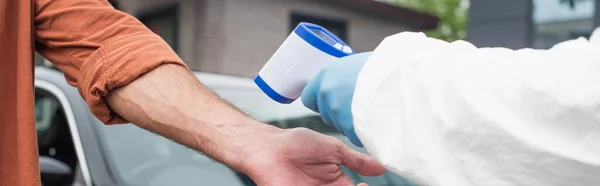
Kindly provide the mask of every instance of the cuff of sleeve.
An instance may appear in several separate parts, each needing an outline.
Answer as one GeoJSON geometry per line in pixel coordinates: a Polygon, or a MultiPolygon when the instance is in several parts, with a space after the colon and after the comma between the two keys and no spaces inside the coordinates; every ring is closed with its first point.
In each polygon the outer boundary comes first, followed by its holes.
{"type": "Polygon", "coordinates": [[[101,47],[91,55],[81,66],[78,83],[78,90],[88,105],[92,113],[101,121],[106,124],[112,124],[127,123],[127,121],[110,110],[104,99],[104,97],[113,89],[126,85],[145,73],[146,73],[163,64],[177,64],[188,68],[167,43],[158,36],[154,34],[137,34],[128,36],[110,43],[101,47]]]}

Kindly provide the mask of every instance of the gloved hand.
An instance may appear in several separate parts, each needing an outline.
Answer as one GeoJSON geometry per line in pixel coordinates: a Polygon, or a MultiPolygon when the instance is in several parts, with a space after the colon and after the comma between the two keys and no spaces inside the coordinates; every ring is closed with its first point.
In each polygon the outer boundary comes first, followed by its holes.
{"type": "Polygon", "coordinates": [[[337,60],[325,68],[309,82],[303,91],[301,98],[304,105],[308,108],[316,112],[320,113],[321,117],[326,124],[335,126],[336,129],[348,137],[352,143],[359,147],[363,146],[354,131],[353,120],[351,108],[354,91],[358,75],[362,68],[365,62],[370,57],[371,52],[361,53],[341,58],[337,60]]]}

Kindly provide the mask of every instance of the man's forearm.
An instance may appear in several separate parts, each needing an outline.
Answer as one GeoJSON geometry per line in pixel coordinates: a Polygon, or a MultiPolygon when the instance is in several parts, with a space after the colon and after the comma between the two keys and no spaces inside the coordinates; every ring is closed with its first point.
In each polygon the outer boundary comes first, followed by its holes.
{"type": "Polygon", "coordinates": [[[255,121],[220,99],[217,95],[202,85],[190,71],[178,65],[162,65],[125,86],[111,92],[106,99],[112,110],[124,118],[142,128],[154,132],[200,151],[217,160],[235,169],[243,169],[242,164],[244,157],[248,152],[242,147],[256,146],[262,144],[258,136],[281,132],[281,129],[255,121]]]}

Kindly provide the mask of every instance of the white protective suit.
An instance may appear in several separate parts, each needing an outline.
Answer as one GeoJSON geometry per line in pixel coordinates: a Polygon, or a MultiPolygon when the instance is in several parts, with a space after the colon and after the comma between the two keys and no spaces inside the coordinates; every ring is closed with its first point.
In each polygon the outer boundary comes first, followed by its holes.
{"type": "Polygon", "coordinates": [[[423,33],[406,32],[387,37],[376,49],[359,74],[352,106],[355,131],[369,153],[393,172],[420,185],[447,186],[506,186],[511,185],[544,186],[600,185],[600,27],[589,40],[582,38],[562,42],[547,50],[492,48],[478,48],[465,41],[448,42],[426,37],[423,33]]]}

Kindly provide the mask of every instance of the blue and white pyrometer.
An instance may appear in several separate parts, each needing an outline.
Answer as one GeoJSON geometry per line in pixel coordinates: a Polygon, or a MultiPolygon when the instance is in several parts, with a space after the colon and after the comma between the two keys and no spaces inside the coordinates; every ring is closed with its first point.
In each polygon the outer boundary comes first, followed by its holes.
{"type": "Polygon", "coordinates": [[[278,49],[261,70],[256,77],[254,81],[262,91],[272,99],[280,103],[288,104],[300,97],[303,90],[310,80],[318,74],[326,65],[335,61],[335,59],[354,54],[354,52],[347,44],[325,28],[314,24],[304,22],[299,24],[278,49]]]}

